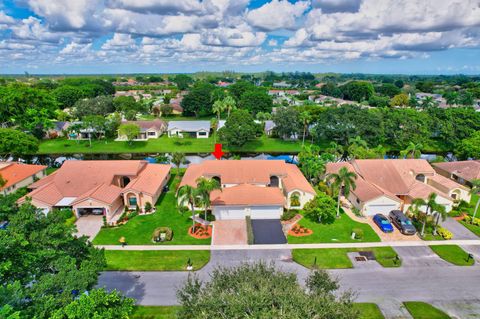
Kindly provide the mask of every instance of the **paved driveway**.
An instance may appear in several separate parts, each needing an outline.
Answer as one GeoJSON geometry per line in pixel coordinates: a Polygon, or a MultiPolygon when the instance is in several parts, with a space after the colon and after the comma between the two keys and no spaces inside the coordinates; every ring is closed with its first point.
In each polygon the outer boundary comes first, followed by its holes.
{"type": "Polygon", "coordinates": [[[365,219],[366,221],[373,229],[377,234],[380,237],[381,241],[418,241],[422,240],[417,236],[419,235],[407,236],[409,235],[404,235],[394,226],[393,225],[394,231],[391,233],[385,233],[375,224],[373,220],[373,216],[367,216],[365,219]]]}
{"type": "Polygon", "coordinates": [[[287,241],[283,231],[281,223],[279,219],[251,219],[254,238],[254,244],[283,244],[287,243],[287,241]]]}
{"type": "Polygon", "coordinates": [[[247,244],[246,220],[219,220],[212,223],[214,228],[213,232],[212,245],[243,245],[247,244]]]}
{"type": "Polygon", "coordinates": [[[447,218],[444,222],[440,222],[441,225],[453,233],[453,238],[458,240],[469,239],[478,239],[478,237],[457,221],[451,217],[447,217],[447,218]]]}
{"type": "Polygon", "coordinates": [[[451,266],[451,264],[447,262],[442,259],[427,246],[419,246],[417,247],[411,246],[409,247],[394,247],[394,249],[402,260],[402,267],[424,267],[437,266],[435,267],[451,266]]]}
{"type": "Polygon", "coordinates": [[[93,240],[100,230],[103,223],[103,221],[102,216],[94,215],[87,215],[79,218],[78,219],[75,224],[77,228],[77,233],[75,233],[79,236],[86,235],[91,240],[93,240]]]}

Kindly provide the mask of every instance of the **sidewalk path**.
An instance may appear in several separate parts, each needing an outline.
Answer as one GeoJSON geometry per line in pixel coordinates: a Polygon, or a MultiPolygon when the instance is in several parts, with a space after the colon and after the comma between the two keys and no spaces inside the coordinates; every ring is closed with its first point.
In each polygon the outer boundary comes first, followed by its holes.
{"type": "Polygon", "coordinates": [[[218,245],[214,246],[206,245],[128,245],[122,248],[120,245],[97,245],[96,248],[103,248],[107,250],[262,250],[295,249],[308,249],[331,248],[356,248],[379,247],[384,247],[388,246],[393,247],[408,247],[438,245],[449,245],[472,246],[480,246],[480,239],[474,240],[456,240],[434,241],[403,241],[381,242],[366,242],[344,243],[329,243],[307,244],[284,244],[262,245],[218,245]]]}

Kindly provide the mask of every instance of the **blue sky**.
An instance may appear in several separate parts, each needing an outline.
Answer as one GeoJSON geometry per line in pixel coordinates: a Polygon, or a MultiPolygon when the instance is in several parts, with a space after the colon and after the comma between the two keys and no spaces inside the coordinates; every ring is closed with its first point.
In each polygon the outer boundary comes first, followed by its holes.
{"type": "Polygon", "coordinates": [[[5,0],[0,2],[0,73],[146,73],[216,71],[229,70],[250,72],[267,70],[282,71],[341,72],[421,74],[480,74],[480,0],[312,0],[298,1],[276,0],[92,0],[5,0]]]}

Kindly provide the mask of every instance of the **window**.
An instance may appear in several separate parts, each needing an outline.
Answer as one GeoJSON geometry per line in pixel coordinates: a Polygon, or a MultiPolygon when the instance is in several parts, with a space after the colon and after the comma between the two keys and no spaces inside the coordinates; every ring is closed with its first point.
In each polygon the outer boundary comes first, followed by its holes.
{"type": "Polygon", "coordinates": [[[416,176],[416,180],[421,182],[424,183],[425,181],[425,175],[421,174],[419,174],[416,176]]]}
{"type": "Polygon", "coordinates": [[[290,206],[295,207],[301,206],[300,205],[300,194],[297,192],[296,192],[292,194],[290,198],[290,206]]]}
{"type": "Polygon", "coordinates": [[[270,178],[270,182],[269,186],[272,187],[279,187],[279,178],[276,176],[271,176],[270,178]]]}
{"type": "Polygon", "coordinates": [[[129,206],[137,206],[137,198],[133,196],[129,197],[129,206]]]}
{"type": "Polygon", "coordinates": [[[148,133],[147,131],[147,135],[150,136],[156,136],[156,132],[149,131],[148,133]]]}
{"type": "Polygon", "coordinates": [[[198,132],[198,135],[201,136],[205,136],[208,134],[205,132],[198,132]]]}
{"type": "Polygon", "coordinates": [[[456,200],[457,198],[457,194],[456,193],[452,193],[451,195],[452,199],[456,200]]]}

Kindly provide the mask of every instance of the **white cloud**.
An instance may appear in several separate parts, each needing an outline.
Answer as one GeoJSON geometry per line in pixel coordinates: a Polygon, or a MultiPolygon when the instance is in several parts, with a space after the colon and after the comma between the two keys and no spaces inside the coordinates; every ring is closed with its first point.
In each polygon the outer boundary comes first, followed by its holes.
{"type": "Polygon", "coordinates": [[[7,15],[4,11],[0,11],[0,24],[13,24],[15,21],[12,17],[7,15]]]}
{"type": "Polygon", "coordinates": [[[259,8],[252,10],[247,13],[247,21],[252,25],[258,28],[269,31],[279,29],[294,29],[296,26],[296,19],[302,16],[309,6],[309,2],[305,1],[300,1],[293,4],[285,0],[273,0],[265,4],[259,8]]]}
{"type": "Polygon", "coordinates": [[[128,34],[115,33],[112,38],[106,41],[102,46],[102,50],[120,50],[133,49],[135,46],[135,40],[130,36],[132,35],[128,34]]]}
{"type": "Polygon", "coordinates": [[[269,39],[268,45],[273,47],[278,45],[278,43],[275,39],[271,39],[270,41],[269,39]]]}

